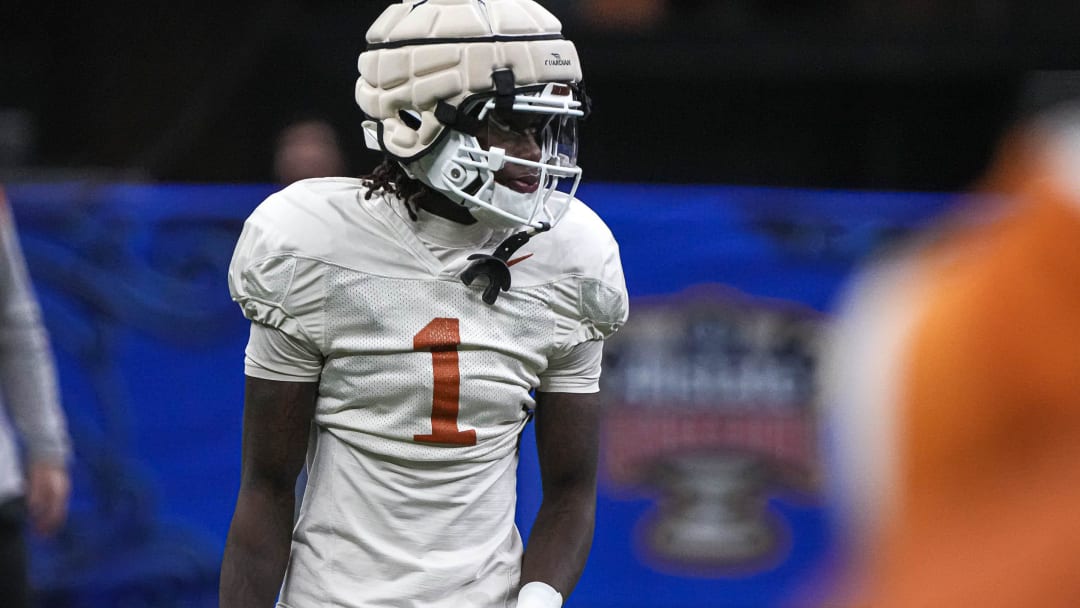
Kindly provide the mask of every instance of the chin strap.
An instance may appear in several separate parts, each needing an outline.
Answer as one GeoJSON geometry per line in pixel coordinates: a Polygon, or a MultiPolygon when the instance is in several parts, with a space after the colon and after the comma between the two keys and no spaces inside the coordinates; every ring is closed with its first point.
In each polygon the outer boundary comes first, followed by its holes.
{"type": "Polygon", "coordinates": [[[507,292],[511,285],[510,269],[507,263],[511,255],[530,240],[534,236],[551,228],[550,224],[546,222],[541,222],[542,227],[518,232],[505,239],[491,254],[474,254],[469,256],[468,260],[475,260],[461,275],[461,279],[465,285],[470,286],[477,277],[483,276],[487,278],[487,283],[482,296],[483,301],[491,306],[496,302],[500,289],[507,292]]]}

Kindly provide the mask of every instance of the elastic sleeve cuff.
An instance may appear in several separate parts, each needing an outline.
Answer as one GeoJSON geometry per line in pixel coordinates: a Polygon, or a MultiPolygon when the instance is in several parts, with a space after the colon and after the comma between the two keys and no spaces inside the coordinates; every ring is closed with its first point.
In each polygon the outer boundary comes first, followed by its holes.
{"type": "Polygon", "coordinates": [[[549,366],[540,376],[538,390],[545,392],[590,393],[598,392],[603,348],[603,341],[591,340],[577,345],[567,354],[549,361],[549,366]]]}
{"type": "Polygon", "coordinates": [[[44,463],[53,464],[66,467],[70,464],[72,457],[70,447],[66,446],[60,447],[38,448],[28,448],[26,458],[29,463],[44,463]]]}
{"type": "Polygon", "coordinates": [[[319,380],[321,374],[297,373],[281,372],[269,369],[256,362],[246,356],[245,360],[244,371],[245,375],[250,377],[268,380],[284,382],[314,382],[319,380]]]}
{"type": "Polygon", "coordinates": [[[321,374],[323,361],[320,354],[312,350],[308,345],[278,329],[253,322],[250,329],[249,341],[245,350],[245,375],[265,379],[283,381],[317,381],[321,374]]]}

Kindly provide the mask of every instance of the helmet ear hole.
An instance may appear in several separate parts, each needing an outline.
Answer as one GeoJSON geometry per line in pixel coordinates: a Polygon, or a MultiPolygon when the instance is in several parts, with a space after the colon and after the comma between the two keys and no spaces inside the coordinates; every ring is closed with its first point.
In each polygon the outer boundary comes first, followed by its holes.
{"type": "Polygon", "coordinates": [[[403,109],[398,111],[398,116],[405,125],[406,126],[414,131],[419,131],[422,125],[422,122],[419,114],[413,111],[403,109]]]}
{"type": "Polygon", "coordinates": [[[451,183],[459,188],[463,188],[467,183],[470,178],[470,172],[456,162],[452,162],[447,164],[443,171],[443,176],[446,181],[451,183]]]}

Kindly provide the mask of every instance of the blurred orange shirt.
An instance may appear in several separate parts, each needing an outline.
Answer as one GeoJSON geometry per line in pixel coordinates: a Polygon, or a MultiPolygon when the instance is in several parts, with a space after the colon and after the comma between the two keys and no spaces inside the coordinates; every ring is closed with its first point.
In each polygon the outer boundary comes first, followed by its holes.
{"type": "MultiPolygon", "coordinates": [[[[873,449],[890,449],[886,457],[866,456],[886,468],[880,500],[866,502],[880,509],[874,528],[864,532],[859,560],[864,576],[854,604],[879,608],[1080,608],[1080,186],[1080,137],[1024,133],[1009,144],[983,190],[998,203],[984,215],[943,227],[904,261],[910,308],[904,311],[910,324],[894,345],[892,394],[886,396],[890,436],[873,449]]],[[[836,369],[833,380],[842,382],[843,369],[836,369]]],[[[877,321],[886,324],[893,320],[885,313],[877,321]]]]}

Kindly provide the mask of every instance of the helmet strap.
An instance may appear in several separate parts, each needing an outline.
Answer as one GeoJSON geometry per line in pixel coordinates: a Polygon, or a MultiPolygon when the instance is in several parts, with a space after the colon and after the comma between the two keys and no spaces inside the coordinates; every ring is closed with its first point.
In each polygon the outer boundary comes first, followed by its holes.
{"type": "MultiPolygon", "coordinates": [[[[483,121],[463,111],[459,108],[445,101],[440,100],[436,105],[434,112],[435,118],[444,125],[467,135],[476,136],[483,126],[483,121]]],[[[495,108],[498,113],[506,115],[513,111],[514,102],[516,98],[515,79],[512,69],[507,68],[497,70],[492,73],[492,78],[495,89],[495,108]]]]}
{"type": "Polygon", "coordinates": [[[496,93],[495,96],[495,109],[498,114],[507,116],[512,112],[516,95],[515,92],[515,77],[512,69],[506,68],[493,71],[492,78],[496,93]]]}
{"type": "Polygon", "coordinates": [[[462,111],[453,105],[443,101],[439,101],[436,106],[434,114],[436,119],[441,123],[446,126],[467,135],[476,136],[482,127],[482,122],[478,119],[462,111]]]}

